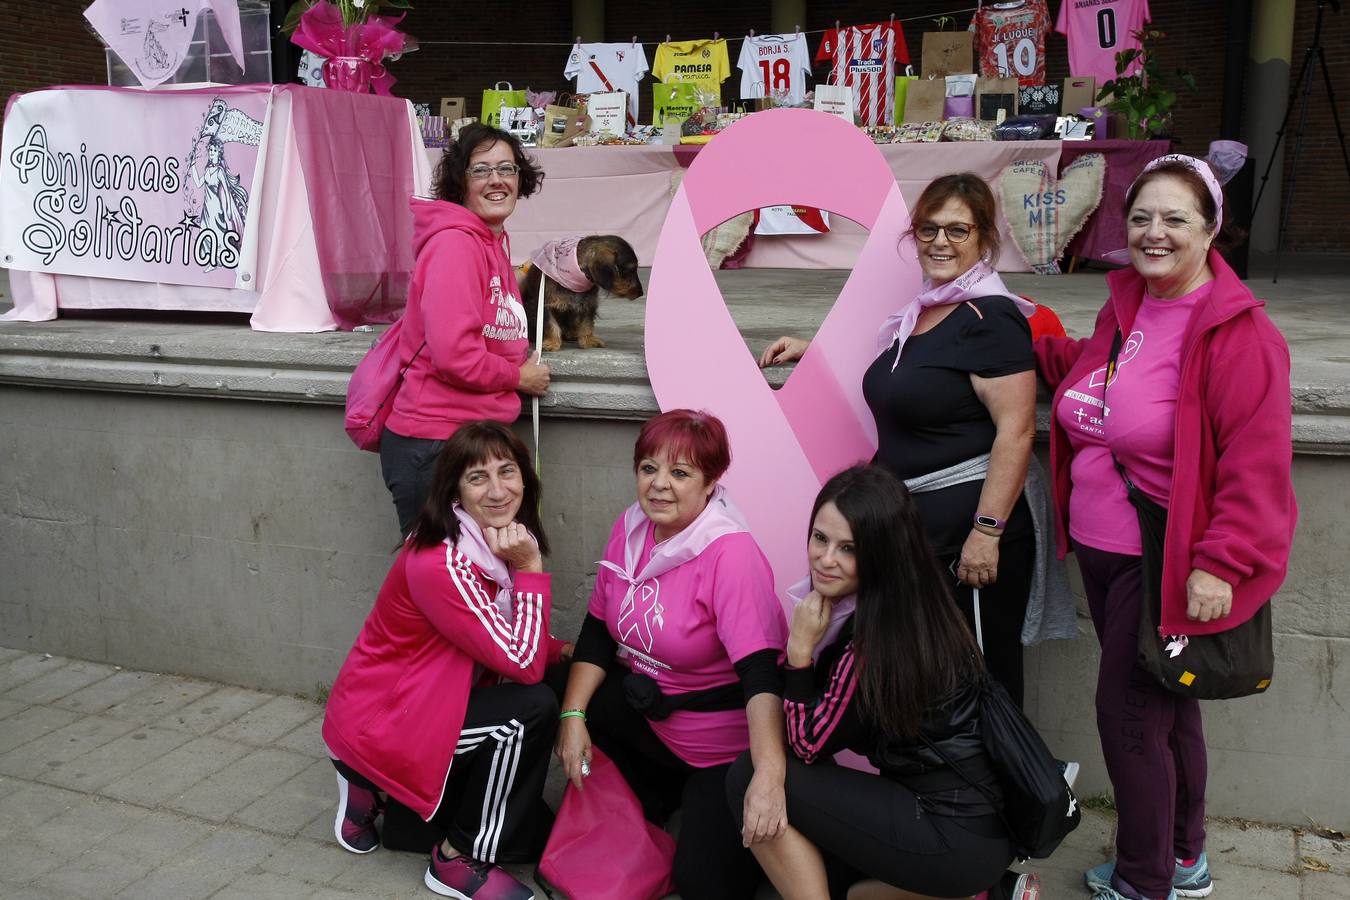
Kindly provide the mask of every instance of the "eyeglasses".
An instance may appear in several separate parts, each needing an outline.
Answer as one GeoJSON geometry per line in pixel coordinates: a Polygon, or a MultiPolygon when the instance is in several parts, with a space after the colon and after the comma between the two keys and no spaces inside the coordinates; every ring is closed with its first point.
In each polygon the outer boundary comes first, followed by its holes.
{"type": "Polygon", "coordinates": [[[925,243],[932,243],[938,236],[939,232],[945,232],[947,239],[953,243],[964,243],[976,229],[973,225],[965,223],[955,222],[944,225],[938,225],[934,223],[926,223],[916,226],[913,230],[915,237],[925,243]]]}
{"type": "Polygon", "coordinates": [[[517,176],[520,171],[520,167],[513,163],[502,163],[495,166],[481,163],[472,166],[467,169],[467,173],[473,180],[487,180],[493,172],[503,178],[509,178],[517,176]]]}

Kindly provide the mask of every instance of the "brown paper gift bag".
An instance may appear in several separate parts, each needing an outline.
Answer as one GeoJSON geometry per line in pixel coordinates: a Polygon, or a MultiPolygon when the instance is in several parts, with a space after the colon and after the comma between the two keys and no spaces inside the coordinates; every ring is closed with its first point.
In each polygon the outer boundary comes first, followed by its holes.
{"type": "Polygon", "coordinates": [[[549,105],[545,110],[543,129],[539,139],[540,147],[566,147],[571,146],[575,137],[585,131],[589,124],[587,118],[577,109],[569,106],[549,105]]]}
{"type": "Polygon", "coordinates": [[[942,78],[949,74],[966,74],[973,73],[973,32],[963,30],[950,32],[925,32],[922,39],[921,74],[923,78],[935,77],[942,78]]]}
{"type": "Polygon", "coordinates": [[[939,122],[943,120],[944,107],[946,98],[946,78],[931,78],[923,77],[910,82],[906,97],[903,123],[939,122]]]}
{"type": "Polygon", "coordinates": [[[1018,78],[1014,77],[979,77],[976,84],[975,111],[976,118],[995,122],[998,109],[1004,109],[1008,117],[1017,113],[1018,78]]]}
{"type": "Polygon", "coordinates": [[[1063,113],[1077,115],[1080,109],[1100,105],[1095,101],[1096,89],[1095,77],[1090,76],[1072,76],[1064,80],[1061,107],[1063,113]]]}

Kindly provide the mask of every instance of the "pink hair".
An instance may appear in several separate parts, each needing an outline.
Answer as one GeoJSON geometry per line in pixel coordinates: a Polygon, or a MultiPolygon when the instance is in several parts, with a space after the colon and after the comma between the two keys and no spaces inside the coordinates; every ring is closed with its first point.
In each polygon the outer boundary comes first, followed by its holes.
{"type": "Polygon", "coordinates": [[[720,478],[730,465],[731,457],[726,430],[722,422],[710,413],[686,409],[676,409],[657,415],[644,423],[634,449],[634,470],[643,458],[651,458],[664,450],[669,461],[683,459],[700,470],[710,482],[720,478]]]}

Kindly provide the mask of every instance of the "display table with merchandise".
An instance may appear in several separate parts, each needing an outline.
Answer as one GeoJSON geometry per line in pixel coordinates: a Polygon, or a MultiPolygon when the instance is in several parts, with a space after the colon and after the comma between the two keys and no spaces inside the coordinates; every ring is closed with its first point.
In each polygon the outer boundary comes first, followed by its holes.
{"type": "MultiPolygon", "coordinates": [[[[507,226],[512,240],[513,262],[523,263],[538,245],[564,236],[617,233],[634,247],[641,265],[650,265],[662,225],[682,172],[702,148],[698,145],[643,145],[530,149],[546,174],[542,189],[532,197],[520,201],[507,226]]],[[[1015,160],[1044,159],[1055,172],[1083,153],[1100,152],[1106,156],[1107,174],[1099,207],[1069,246],[1069,254],[1097,259],[1124,246],[1122,204],[1127,187],[1146,163],[1168,151],[1167,141],[1106,140],[1083,142],[1046,141],[909,143],[877,145],[897,179],[907,203],[913,203],[930,180],[944,174],[972,170],[994,184],[1002,171],[1015,160]]],[[[864,228],[834,216],[829,234],[757,237],[741,266],[777,268],[851,268],[867,237],[864,228]]],[[[1000,219],[1001,254],[998,269],[1009,272],[1030,271],[1018,252],[1005,223],[1000,219]]],[[[848,172],[821,172],[822,177],[848,178],[848,172]]],[[[433,166],[442,151],[427,150],[433,166]]]]}
{"type": "Polygon", "coordinates": [[[245,85],[158,91],[78,86],[54,88],[15,96],[7,109],[0,166],[0,256],[9,273],[15,308],[3,318],[22,321],[52,320],[60,309],[142,309],[248,313],[253,329],[268,331],[323,331],[394,320],[405,304],[414,251],[408,197],[429,184],[430,171],[411,104],[402,99],[285,85],[245,85]]]}

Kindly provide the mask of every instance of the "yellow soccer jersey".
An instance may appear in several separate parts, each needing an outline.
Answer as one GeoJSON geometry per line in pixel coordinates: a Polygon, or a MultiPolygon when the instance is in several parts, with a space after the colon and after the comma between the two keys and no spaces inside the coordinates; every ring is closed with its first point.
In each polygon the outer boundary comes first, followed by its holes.
{"type": "Polygon", "coordinates": [[[720,85],[731,73],[725,39],[713,40],[674,41],[660,44],[656,50],[652,74],[663,83],[678,82],[694,83],[701,89],[720,97],[720,85]]]}

